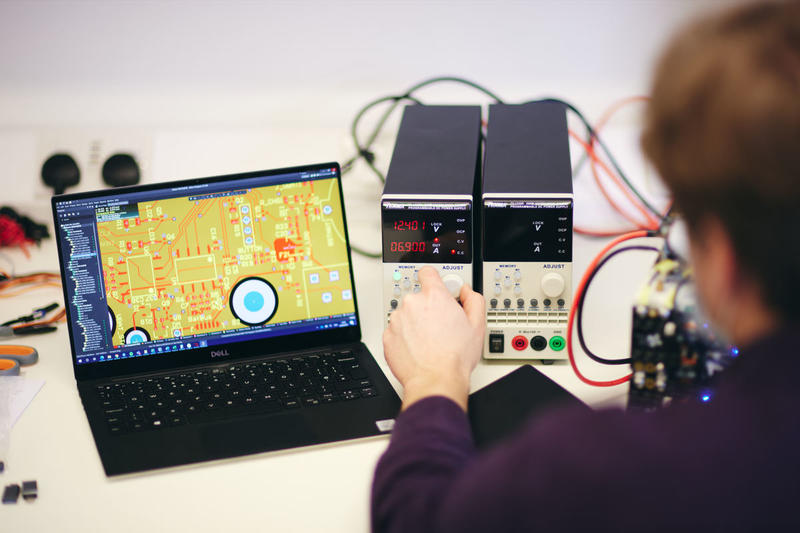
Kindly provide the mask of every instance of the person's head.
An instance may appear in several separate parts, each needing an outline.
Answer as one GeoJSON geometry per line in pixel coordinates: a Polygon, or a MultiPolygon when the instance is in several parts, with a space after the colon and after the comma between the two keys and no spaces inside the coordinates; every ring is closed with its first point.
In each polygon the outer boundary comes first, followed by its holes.
{"type": "Polygon", "coordinates": [[[694,23],[675,36],[656,67],[642,141],[643,149],[673,194],[676,210],[682,214],[688,224],[693,262],[701,298],[711,318],[737,342],[751,340],[756,331],[745,323],[760,319],[764,325],[800,319],[800,1],[764,2],[740,6],[694,23]]]}

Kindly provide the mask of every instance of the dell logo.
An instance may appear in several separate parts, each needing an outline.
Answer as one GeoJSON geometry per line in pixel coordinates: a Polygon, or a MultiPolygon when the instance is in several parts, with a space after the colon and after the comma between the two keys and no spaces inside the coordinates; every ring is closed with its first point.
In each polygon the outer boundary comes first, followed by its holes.
{"type": "Polygon", "coordinates": [[[212,358],[218,357],[229,356],[230,354],[228,350],[222,349],[224,350],[212,350],[210,353],[212,358]]]}

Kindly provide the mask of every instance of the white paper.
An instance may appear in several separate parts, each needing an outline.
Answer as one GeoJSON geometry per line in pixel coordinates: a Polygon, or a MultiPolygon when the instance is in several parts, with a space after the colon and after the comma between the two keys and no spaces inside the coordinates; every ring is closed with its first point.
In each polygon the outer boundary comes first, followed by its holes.
{"type": "Polygon", "coordinates": [[[10,433],[13,426],[45,383],[44,380],[32,379],[20,376],[0,376],[0,460],[4,459],[7,452],[10,433]]]}

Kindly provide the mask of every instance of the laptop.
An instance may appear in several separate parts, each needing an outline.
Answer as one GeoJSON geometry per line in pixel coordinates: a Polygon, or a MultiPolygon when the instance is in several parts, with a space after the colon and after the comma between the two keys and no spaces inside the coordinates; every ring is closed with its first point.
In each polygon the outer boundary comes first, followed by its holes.
{"type": "Polygon", "coordinates": [[[389,432],[401,405],[398,397],[362,341],[338,163],[324,164],[55,196],[52,202],[74,372],[78,389],[105,472],[109,476],[263,452],[379,435],[389,432]]]}

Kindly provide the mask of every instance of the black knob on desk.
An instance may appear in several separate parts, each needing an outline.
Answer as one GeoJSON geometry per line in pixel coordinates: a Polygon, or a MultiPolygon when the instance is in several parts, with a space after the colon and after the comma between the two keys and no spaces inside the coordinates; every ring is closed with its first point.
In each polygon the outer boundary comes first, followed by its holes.
{"type": "Polygon", "coordinates": [[[496,298],[492,298],[490,301],[490,304],[491,308],[496,308],[498,303],[497,299],[496,298]]]}
{"type": "Polygon", "coordinates": [[[503,303],[505,308],[509,308],[511,305],[511,300],[509,299],[504,299],[503,303]]]}
{"type": "Polygon", "coordinates": [[[44,162],[41,171],[41,177],[43,182],[49,187],[53,188],[55,194],[63,194],[66,188],[74,186],[78,184],[80,180],[80,171],[74,159],[69,155],[65,153],[58,153],[53,155],[44,162]]]}
{"type": "Polygon", "coordinates": [[[118,153],[109,157],[104,164],[102,170],[102,176],[105,183],[113,187],[127,186],[137,184],[140,179],[140,173],[138,165],[132,155],[124,153],[118,153]]]}

